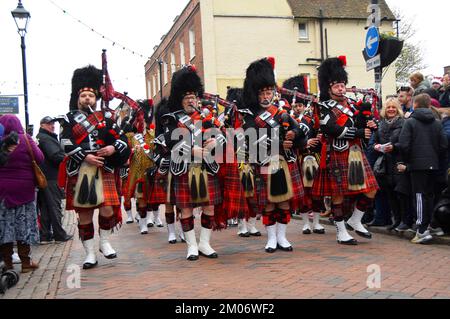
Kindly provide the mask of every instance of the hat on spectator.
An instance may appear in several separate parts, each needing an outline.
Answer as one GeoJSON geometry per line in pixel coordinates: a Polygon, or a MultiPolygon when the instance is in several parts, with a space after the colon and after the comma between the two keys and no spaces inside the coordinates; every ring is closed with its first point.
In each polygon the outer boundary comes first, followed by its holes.
{"type": "Polygon", "coordinates": [[[441,80],[440,80],[436,78],[432,80],[431,83],[433,84],[437,84],[442,85],[442,84],[441,80]]]}
{"type": "Polygon", "coordinates": [[[58,121],[56,118],[48,116],[45,116],[45,117],[41,119],[40,123],[41,125],[43,124],[47,124],[52,123],[58,121]]]}

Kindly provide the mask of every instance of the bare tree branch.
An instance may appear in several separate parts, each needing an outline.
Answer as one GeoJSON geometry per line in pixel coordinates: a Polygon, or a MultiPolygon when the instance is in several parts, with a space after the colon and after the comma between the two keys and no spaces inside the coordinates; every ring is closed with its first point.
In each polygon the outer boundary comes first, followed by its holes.
{"type": "Polygon", "coordinates": [[[400,20],[399,25],[399,29],[400,39],[405,40],[403,51],[395,62],[396,72],[396,77],[398,82],[407,82],[411,74],[417,71],[425,69],[427,66],[424,62],[424,54],[420,43],[414,43],[412,39],[416,33],[416,30],[413,23],[414,17],[408,17],[398,9],[393,9],[394,15],[400,20]]]}

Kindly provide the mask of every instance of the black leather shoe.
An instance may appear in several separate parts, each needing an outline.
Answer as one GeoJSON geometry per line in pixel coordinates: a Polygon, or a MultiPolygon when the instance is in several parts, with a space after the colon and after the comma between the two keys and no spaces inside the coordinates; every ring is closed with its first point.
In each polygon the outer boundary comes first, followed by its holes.
{"type": "Polygon", "coordinates": [[[314,232],[312,233],[317,234],[325,234],[325,229],[316,230],[318,229],[312,231],[314,232]]]}
{"type": "Polygon", "coordinates": [[[265,248],[265,251],[268,253],[272,253],[276,252],[277,249],[275,248],[265,248]]]}
{"type": "Polygon", "coordinates": [[[390,226],[386,228],[388,231],[392,231],[396,229],[400,224],[400,222],[396,222],[390,226]]]}
{"type": "Polygon", "coordinates": [[[240,233],[239,236],[239,237],[243,237],[247,238],[250,237],[250,233],[248,232],[244,233],[240,233]]]}
{"type": "Polygon", "coordinates": [[[369,227],[383,227],[387,226],[387,224],[382,222],[374,221],[371,222],[366,225],[369,227]]]}
{"type": "Polygon", "coordinates": [[[83,269],[90,269],[96,267],[98,264],[98,262],[94,263],[96,264],[88,263],[84,263],[83,265],[83,269]]]}
{"type": "Polygon", "coordinates": [[[173,240],[169,241],[169,244],[176,244],[177,242],[177,240],[173,240]]]}
{"type": "Polygon", "coordinates": [[[213,253],[209,255],[207,255],[203,253],[200,251],[199,250],[199,254],[202,256],[212,259],[218,258],[218,254],[217,253],[213,253]]]}
{"type": "Polygon", "coordinates": [[[279,249],[286,252],[291,252],[293,251],[293,247],[292,246],[286,247],[282,247],[282,246],[278,244],[277,247],[279,249]]]}
{"type": "Polygon", "coordinates": [[[152,228],[150,227],[154,227],[154,224],[150,222],[150,223],[147,224],[147,227],[152,228]]]}
{"type": "Polygon", "coordinates": [[[355,233],[361,237],[368,239],[371,239],[372,238],[372,234],[369,232],[365,232],[355,231],[355,233]]]}
{"type": "Polygon", "coordinates": [[[304,231],[303,229],[303,234],[308,235],[312,234],[312,233],[310,229],[305,229],[304,231]]]}
{"type": "Polygon", "coordinates": [[[73,235],[65,235],[67,236],[62,239],[56,239],[55,237],[55,242],[66,242],[73,239],[73,235]]]}
{"type": "Polygon", "coordinates": [[[187,256],[187,260],[191,261],[195,261],[199,259],[199,256],[197,255],[190,255],[188,258],[187,256]]]}
{"type": "Polygon", "coordinates": [[[103,254],[105,258],[109,259],[113,259],[117,258],[117,254],[116,253],[108,255],[109,256],[104,255],[101,249],[99,249],[99,252],[103,254]]]}
{"type": "Polygon", "coordinates": [[[262,235],[259,231],[255,233],[250,233],[250,236],[259,237],[263,236],[262,235]]]}
{"type": "Polygon", "coordinates": [[[353,239],[352,239],[348,241],[338,241],[339,244],[344,245],[358,245],[358,244],[357,240],[353,239]]]}

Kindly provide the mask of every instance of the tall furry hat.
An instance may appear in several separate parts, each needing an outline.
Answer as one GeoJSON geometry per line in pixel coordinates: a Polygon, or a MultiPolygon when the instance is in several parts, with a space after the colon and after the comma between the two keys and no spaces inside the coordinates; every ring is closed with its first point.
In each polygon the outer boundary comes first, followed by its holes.
{"type": "MultiPolygon", "coordinates": [[[[283,84],[283,88],[290,89],[288,90],[293,90],[297,87],[297,92],[305,94],[308,94],[308,89],[307,78],[306,78],[302,76],[296,76],[286,80],[283,84]]],[[[290,103],[292,102],[293,98],[292,96],[284,94],[282,94],[281,98],[286,100],[290,103]]],[[[297,99],[297,101],[302,103],[305,104],[305,100],[297,99]]]]}
{"type": "Polygon", "coordinates": [[[262,89],[268,87],[275,87],[276,83],[274,71],[275,65],[275,59],[272,57],[268,57],[254,62],[247,68],[243,91],[243,102],[246,108],[256,111],[259,109],[258,92],[262,89]]]}
{"type": "Polygon", "coordinates": [[[154,115],[155,119],[156,131],[156,136],[160,136],[159,135],[164,133],[164,121],[162,117],[167,114],[171,112],[168,106],[168,101],[165,97],[156,105],[155,109],[155,113],[154,115]]]}
{"type": "Polygon", "coordinates": [[[153,99],[146,99],[142,100],[138,100],[137,102],[142,109],[144,116],[145,121],[147,124],[152,122],[153,121],[154,113],[154,104],[153,99]]]}
{"type": "Polygon", "coordinates": [[[80,93],[87,90],[96,94],[97,100],[101,98],[100,89],[103,82],[103,75],[102,71],[98,69],[91,65],[87,66],[88,67],[80,68],[75,70],[72,79],[72,90],[70,102],[70,110],[78,110],[78,98],[80,93]]]}
{"type": "Polygon", "coordinates": [[[320,91],[320,101],[327,101],[331,99],[329,92],[331,86],[337,83],[348,83],[348,75],[345,69],[346,63],[346,56],[341,56],[337,58],[330,58],[325,60],[321,65],[318,70],[318,76],[320,91]]]}
{"type": "Polygon", "coordinates": [[[235,88],[229,87],[227,93],[227,95],[226,100],[230,102],[235,102],[236,105],[238,109],[239,109],[243,108],[243,100],[242,102],[243,96],[243,89],[241,88],[235,88]]]}
{"type": "Polygon", "coordinates": [[[197,73],[196,69],[193,65],[189,65],[185,67],[174,73],[172,79],[170,96],[168,102],[170,110],[174,112],[182,109],[182,102],[183,98],[187,93],[191,93],[196,94],[200,99],[203,95],[204,91],[203,85],[201,79],[197,73]]]}

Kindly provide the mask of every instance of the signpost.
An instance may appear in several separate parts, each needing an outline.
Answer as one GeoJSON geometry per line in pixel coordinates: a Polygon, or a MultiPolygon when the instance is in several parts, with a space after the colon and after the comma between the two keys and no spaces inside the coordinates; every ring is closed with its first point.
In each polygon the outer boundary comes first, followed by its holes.
{"type": "Polygon", "coordinates": [[[0,96],[0,114],[4,115],[5,114],[19,114],[19,98],[17,97],[12,97],[0,96]]]}
{"type": "Polygon", "coordinates": [[[374,58],[378,52],[379,48],[380,41],[380,37],[378,29],[376,26],[371,26],[368,30],[366,38],[366,45],[365,49],[367,54],[369,58],[374,58]]]}
{"type": "Polygon", "coordinates": [[[379,53],[380,45],[380,36],[379,29],[381,21],[381,13],[380,8],[378,4],[378,0],[371,0],[371,4],[369,5],[367,10],[370,14],[367,20],[368,22],[368,29],[365,41],[365,52],[368,58],[366,62],[367,67],[367,71],[375,70],[375,88],[380,98],[380,109],[382,105],[382,90],[381,86],[382,78],[381,57],[379,53]]]}

